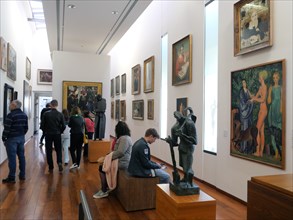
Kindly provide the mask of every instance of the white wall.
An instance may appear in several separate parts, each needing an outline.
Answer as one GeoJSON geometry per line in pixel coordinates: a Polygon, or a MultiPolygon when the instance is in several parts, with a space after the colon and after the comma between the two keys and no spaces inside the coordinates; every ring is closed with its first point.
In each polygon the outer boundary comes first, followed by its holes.
{"type": "Polygon", "coordinates": [[[59,105],[58,110],[62,112],[62,81],[68,81],[91,82],[102,82],[103,86],[102,96],[106,99],[107,103],[106,116],[106,125],[105,138],[109,139],[108,138],[110,133],[110,99],[109,101],[110,93],[110,57],[106,55],[97,55],[77,53],[54,51],[53,54],[53,72],[54,74],[53,81],[52,98],[58,100],[59,105]]]}
{"type": "MultiPolygon", "coordinates": [[[[199,142],[195,150],[193,168],[197,177],[245,201],[247,196],[247,182],[252,176],[273,174],[292,173],[292,74],[292,29],[287,27],[292,27],[292,1],[274,1],[273,24],[273,47],[257,51],[238,57],[233,57],[233,5],[236,1],[219,1],[219,69],[218,96],[219,100],[218,107],[218,138],[217,142],[218,152],[216,156],[204,153],[202,145],[203,135],[203,108],[204,96],[203,92],[204,72],[203,60],[204,56],[204,1],[153,1],[142,15],[110,52],[111,60],[111,78],[127,73],[127,93],[111,99],[113,101],[117,99],[126,100],[127,123],[131,129],[133,142],[142,136],[148,127],[155,127],[159,132],[160,128],[160,111],[159,106],[160,100],[161,44],[160,46],[161,36],[168,32],[169,45],[168,70],[168,113],[168,134],[175,121],[173,113],[176,108],[176,98],[188,97],[188,105],[193,108],[198,119],[196,124],[199,142]],[[286,59],[287,82],[286,135],[286,169],[282,170],[268,166],[230,156],[230,136],[225,137],[224,133],[230,131],[230,77],[231,71],[279,59],[286,59]],[[172,44],[189,34],[192,34],[192,48],[193,54],[192,63],[192,83],[180,86],[171,86],[172,58],[172,44]],[[143,77],[143,61],[153,55],[155,56],[155,91],[151,93],[143,93],[136,95],[131,95],[131,68],[137,64],[141,64],[143,77]],[[147,109],[146,103],[149,98],[155,98],[155,120],[151,121],[146,118],[142,121],[133,120],[131,109],[133,100],[143,99],[145,103],[145,113],[147,109]]],[[[171,159],[168,146],[163,141],[158,141],[151,146],[152,154],[170,163],[171,159]]],[[[112,119],[111,132],[114,136],[114,126],[118,122],[112,119]]],[[[143,89],[143,79],[140,85],[143,89]]]]}

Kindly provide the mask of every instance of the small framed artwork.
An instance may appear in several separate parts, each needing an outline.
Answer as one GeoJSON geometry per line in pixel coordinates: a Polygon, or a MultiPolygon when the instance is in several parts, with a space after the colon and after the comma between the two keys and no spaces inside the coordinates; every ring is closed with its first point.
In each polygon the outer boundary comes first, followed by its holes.
{"type": "Polygon", "coordinates": [[[135,95],[140,94],[140,90],[141,78],[141,69],[140,64],[137,65],[132,68],[132,94],[135,95]]]}
{"type": "Polygon", "coordinates": [[[7,42],[3,39],[5,38],[0,37],[0,67],[3,71],[7,71],[7,42]]]}
{"type": "Polygon", "coordinates": [[[121,100],[120,103],[120,120],[121,120],[125,121],[126,119],[126,101],[125,100],[121,100]]]}
{"type": "Polygon", "coordinates": [[[176,86],[182,84],[191,83],[192,79],[192,48],[191,35],[189,35],[176,42],[172,45],[172,85],[176,86]]]}
{"type": "Polygon", "coordinates": [[[113,99],[114,95],[114,79],[115,78],[111,79],[111,96],[113,99]]]}
{"type": "Polygon", "coordinates": [[[27,56],[26,61],[26,77],[29,81],[31,78],[31,62],[27,56]]]}
{"type": "Polygon", "coordinates": [[[116,90],[115,91],[116,95],[120,95],[120,75],[119,75],[115,77],[115,86],[116,90]]]}
{"type": "Polygon", "coordinates": [[[116,100],[115,101],[115,118],[116,120],[120,120],[120,100],[118,99],[116,100]]]}
{"type": "Polygon", "coordinates": [[[132,118],[135,119],[140,120],[144,120],[144,100],[135,100],[133,101],[132,102],[132,118]]]}
{"type": "Polygon", "coordinates": [[[231,72],[231,108],[230,113],[231,117],[230,134],[230,155],[264,164],[282,169],[285,169],[286,159],[285,128],[286,130],[286,75],[285,60],[280,60],[254,66],[231,72]]]}
{"type": "Polygon", "coordinates": [[[144,61],[144,92],[146,93],[155,91],[154,90],[154,56],[151,57],[144,61]]]}
{"type": "Polygon", "coordinates": [[[16,52],[10,43],[8,43],[7,50],[8,51],[7,54],[7,74],[8,78],[9,78],[14,81],[16,81],[16,52]]]}
{"type": "Polygon", "coordinates": [[[25,79],[23,82],[23,110],[25,114],[29,117],[30,111],[30,88],[29,84],[25,79]]]}
{"type": "Polygon", "coordinates": [[[149,99],[147,103],[147,117],[149,120],[153,120],[154,118],[154,99],[149,99]]]}
{"type": "Polygon", "coordinates": [[[51,85],[52,85],[52,83],[53,75],[52,70],[44,69],[38,69],[37,82],[38,84],[51,85]]]}
{"type": "Polygon", "coordinates": [[[5,122],[6,117],[9,112],[10,112],[9,107],[10,103],[13,101],[14,89],[13,87],[5,83],[4,86],[4,95],[3,112],[3,122],[5,122]]]}
{"type": "Polygon", "coordinates": [[[126,73],[124,73],[123,75],[122,73],[121,79],[122,77],[121,84],[121,93],[124,94],[126,93],[126,73]]]}
{"type": "Polygon", "coordinates": [[[176,111],[177,111],[181,112],[185,117],[187,115],[187,111],[186,109],[188,105],[188,98],[186,97],[184,98],[177,98],[176,101],[176,111]]]}
{"type": "Polygon", "coordinates": [[[114,101],[111,101],[111,118],[114,119],[114,101]]]}
{"type": "Polygon", "coordinates": [[[239,0],[234,6],[234,56],[236,56],[270,46],[272,46],[272,0],[239,0]]]}

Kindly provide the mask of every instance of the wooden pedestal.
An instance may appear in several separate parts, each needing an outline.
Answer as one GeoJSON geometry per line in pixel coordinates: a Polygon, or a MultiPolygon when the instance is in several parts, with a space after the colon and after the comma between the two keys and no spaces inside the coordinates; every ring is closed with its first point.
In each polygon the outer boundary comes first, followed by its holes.
{"type": "Polygon", "coordinates": [[[107,154],[111,151],[111,141],[103,140],[89,140],[88,143],[88,158],[90,162],[97,162],[97,159],[101,157],[106,155],[107,154]]]}
{"type": "Polygon", "coordinates": [[[248,190],[247,213],[247,220],[262,219],[268,219],[283,220],[292,219],[293,215],[293,174],[282,174],[280,175],[260,176],[251,178],[251,181],[248,181],[248,190]]]}
{"type": "Polygon", "coordinates": [[[169,190],[169,184],[158,184],[156,191],[156,210],[161,219],[176,220],[214,219],[216,218],[216,200],[208,195],[202,191],[197,195],[179,196],[169,190]]]}

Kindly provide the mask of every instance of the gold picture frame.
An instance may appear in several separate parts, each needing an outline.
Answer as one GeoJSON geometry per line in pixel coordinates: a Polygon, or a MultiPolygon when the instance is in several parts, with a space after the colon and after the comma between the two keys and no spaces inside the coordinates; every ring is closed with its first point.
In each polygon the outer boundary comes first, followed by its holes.
{"type": "Polygon", "coordinates": [[[140,94],[141,80],[141,69],[140,64],[138,64],[132,68],[132,95],[136,95],[140,94]]]}
{"type": "Polygon", "coordinates": [[[192,44],[191,35],[187,35],[187,36],[176,42],[172,45],[172,55],[173,53],[172,60],[172,85],[175,86],[193,82],[192,81],[192,44]]]}
{"type": "Polygon", "coordinates": [[[154,120],[154,99],[149,99],[147,102],[147,118],[150,120],[154,120]]]}
{"type": "Polygon", "coordinates": [[[136,100],[132,101],[132,118],[138,120],[144,120],[144,100],[136,100]]]}
{"type": "Polygon", "coordinates": [[[121,80],[121,93],[124,94],[126,93],[126,73],[124,73],[123,75],[122,73],[121,80]]]}
{"type": "Polygon", "coordinates": [[[234,56],[236,56],[244,54],[267,47],[272,46],[272,38],[273,34],[272,29],[273,29],[272,20],[272,0],[265,0],[267,1],[259,0],[241,0],[234,4],[234,56]]]}
{"type": "Polygon", "coordinates": [[[231,72],[231,106],[230,115],[231,113],[230,152],[231,156],[238,157],[282,169],[285,169],[286,159],[286,145],[285,141],[286,127],[286,76],[285,59],[253,66],[243,69],[231,72]]]}
{"type": "Polygon", "coordinates": [[[151,56],[151,57],[145,60],[144,63],[144,93],[154,92],[154,66],[155,65],[154,60],[154,56],[151,56]]]}
{"type": "Polygon", "coordinates": [[[63,81],[62,84],[63,91],[62,92],[62,108],[67,109],[70,113],[74,106],[78,106],[81,110],[85,110],[94,111],[94,108],[93,103],[95,99],[98,94],[102,95],[102,88],[103,84],[100,82],[92,82],[70,81],[63,81]]]}

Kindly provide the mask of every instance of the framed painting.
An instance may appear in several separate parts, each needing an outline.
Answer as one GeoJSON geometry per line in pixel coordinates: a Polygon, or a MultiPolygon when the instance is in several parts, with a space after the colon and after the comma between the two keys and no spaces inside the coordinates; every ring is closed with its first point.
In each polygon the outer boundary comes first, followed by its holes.
{"type": "Polygon", "coordinates": [[[4,86],[4,94],[3,111],[3,122],[4,124],[7,114],[10,112],[9,107],[10,104],[13,100],[14,92],[14,88],[11,86],[5,83],[4,86]]]}
{"type": "Polygon", "coordinates": [[[146,93],[155,91],[154,90],[154,56],[151,57],[144,61],[144,92],[146,93]]]}
{"type": "Polygon", "coordinates": [[[286,117],[286,83],[285,60],[280,60],[254,66],[231,72],[231,116],[230,151],[230,155],[272,166],[283,169],[285,169],[286,149],[285,139],[286,117]]]}
{"type": "Polygon", "coordinates": [[[18,98],[18,92],[16,91],[14,91],[13,98],[13,100],[17,100],[18,98]]]}
{"type": "Polygon", "coordinates": [[[132,68],[132,95],[135,95],[140,94],[141,77],[141,69],[140,64],[138,64],[132,68]]]}
{"type": "Polygon", "coordinates": [[[115,118],[116,120],[120,120],[120,100],[118,99],[116,100],[115,101],[115,118]]]}
{"type": "Polygon", "coordinates": [[[8,43],[7,50],[7,74],[8,78],[9,78],[14,81],[16,81],[16,52],[10,43],[8,43]]]}
{"type": "Polygon", "coordinates": [[[29,81],[31,78],[31,62],[27,56],[26,61],[26,77],[29,81]]]}
{"type": "Polygon", "coordinates": [[[25,114],[29,117],[30,111],[30,88],[29,84],[25,79],[23,82],[23,110],[25,114]]]}
{"type": "Polygon", "coordinates": [[[192,79],[192,48],[191,35],[189,35],[176,42],[172,45],[172,85],[176,86],[182,84],[191,83],[192,79]]]}
{"type": "Polygon", "coordinates": [[[135,119],[140,120],[144,120],[144,100],[135,100],[133,101],[132,102],[132,118],[135,119]]]}
{"type": "Polygon", "coordinates": [[[234,56],[236,56],[270,46],[272,46],[272,35],[273,37],[272,28],[272,0],[241,0],[234,5],[234,56]]]}
{"type": "Polygon", "coordinates": [[[5,38],[0,37],[0,67],[3,71],[7,71],[7,42],[3,39],[5,38]]]}
{"type": "Polygon", "coordinates": [[[102,83],[100,82],[90,82],[70,81],[63,81],[63,85],[62,86],[63,90],[62,101],[62,108],[67,109],[70,113],[74,106],[78,106],[81,110],[82,111],[86,110],[91,111],[89,112],[94,111],[94,102],[98,94],[102,95],[102,83]]]}
{"type": "Polygon", "coordinates": [[[125,100],[121,100],[120,103],[120,120],[121,120],[125,121],[126,119],[126,101],[125,100]]]}
{"type": "Polygon", "coordinates": [[[116,87],[115,91],[116,95],[120,95],[120,76],[119,75],[115,77],[115,89],[116,87]]]}
{"type": "Polygon", "coordinates": [[[48,85],[52,85],[53,74],[52,70],[46,69],[38,69],[37,78],[37,83],[39,84],[48,85]]]}
{"type": "Polygon", "coordinates": [[[115,78],[111,79],[111,96],[113,99],[114,95],[114,79],[115,78]]]}
{"type": "Polygon", "coordinates": [[[111,101],[111,118],[114,119],[114,101],[111,101]]]}
{"type": "Polygon", "coordinates": [[[122,77],[121,84],[121,93],[124,94],[126,93],[126,73],[124,73],[123,75],[122,73],[121,79],[122,77]]]}
{"type": "Polygon", "coordinates": [[[147,118],[150,120],[154,120],[154,99],[149,99],[147,103],[147,118]]]}
{"type": "Polygon", "coordinates": [[[177,98],[176,101],[176,111],[177,111],[181,112],[185,117],[187,115],[187,111],[186,109],[188,105],[188,98],[186,97],[184,98],[177,98]]]}

